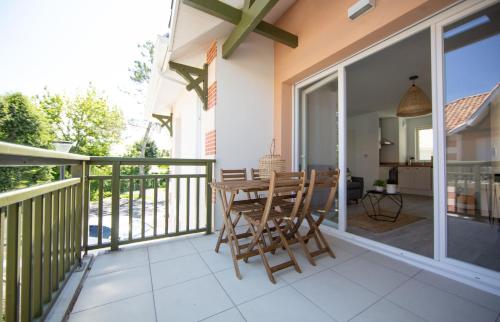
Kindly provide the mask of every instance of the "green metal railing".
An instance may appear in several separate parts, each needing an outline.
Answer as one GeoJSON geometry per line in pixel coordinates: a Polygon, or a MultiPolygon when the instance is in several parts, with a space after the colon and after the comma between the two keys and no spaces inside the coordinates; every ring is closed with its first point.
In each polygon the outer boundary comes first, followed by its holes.
{"type": "Polygon", "coordinates": [[[30,321],[43,320],[75,268],[81,265],[82,255],[90,249],[109,247],[114,251],[121,245],[155,239],[200,232],[211,233],[212,221],[212,192],[209,184],[212,179],[213,160],[183,159],[155,159],[90,157],[16,145],[0,142],[0,167],[63,165],[70,169],[71,178],[0,193],[0,277],[4,278],[0,286],[0,313],[5,321],[30,321]],[[168,171],[162,174],[123,174],[125,168],[154,165],[168,167],[168,171]],[[92,218],[97,220],[97,242],[89,243],[92,223],[92,218]],[[93,174],[92,167],[111,167],[111,174],[103,175],[93,174]],[[110,238],[108,243],[103,236],[103,227],[110,218],[110,238]],[[120,234],[120,220],[125,220],[126,231],[120,234]],[[91,190],[96,188],[96,198],[91,198],[91,190]],[[136,223],[140,229],[133,230],[136,223]],[[141,205],[136,210],[133,205],[141,205]],[[160,191],[164,197],[160,199],[160,191]]]}
{"type": "MultiPolygon", "coordinates": [[[[98,188],[93,215],[97,218],[97,241],[93,244],[89,243],[87,238],[83,241],[86,249],[109,247],[116,249],[121,245],[155,239],[202,232],[211,233],[212,211],[212,193],[209,183],[212,177],[213,160],[201,159],[160,159],[92,157],[86,171],[89,175],[86,190],[87,195],[92,184],[96,183],[98,188]],[[173,173],[136,175],[123,174],[122,167],[168,166],[169,170],[183,168],[185,173],[173,173]],[[111,237],[109,242],[104,241],[103,230],[106,204],[105,199],[106,190],[111,193],[111,198],[107,202],[110,211],[111,237]],[[108,166],[112,168],[111,175],[92,175],[91,169],[96,166],[108,166]],[[134,217],[138,217],[136,228],[134,230],[134,217]],[[138,204],[140,209],[134,212],[134,204],[138,204]],[[148,191],[150,191],[151,202],[148,206],[148,191]],[[126,228],[125,234],[120,232],[120,228],[126,228]],[[121,220],[125,221],[126,225],[120,225],[121,220]],[[138,193],[139,197],[135,197],[134,193],[138,193]],[[161,207],[159,205],[162,198],[161,207]]],[[[85,198],[85,202],[91,202],[89,198],[85,198]]],[[[88,203],[84,208],[89,209],[88,203]]],[[[83,224],[87,227],[88,223],[83,224]]]]}

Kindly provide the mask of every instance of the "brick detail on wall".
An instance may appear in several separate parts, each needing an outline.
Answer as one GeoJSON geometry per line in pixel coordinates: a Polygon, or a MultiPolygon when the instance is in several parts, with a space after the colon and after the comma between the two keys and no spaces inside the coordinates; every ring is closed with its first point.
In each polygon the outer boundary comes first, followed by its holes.
{"type": "Polygon", "coordinates": [[[210,131],[205,133],[205,155],[208,156],[212,156],[216,154],[216,131],[214,130],[210,131]]]}
{"type": "Polygon", "coordinates": [[[209,64],[214,60],[217,55],[217,44],[214,40],[214,42],[212,42],[206,54],[206,63],[209,64]]]}
{"type": "Polygon", "coordinates": [[[217,101],[217,83],[216,81],[210,85],[208,89],[208,96],[207,109],[211,109],[212,108],[216,105],[217,101]]]}

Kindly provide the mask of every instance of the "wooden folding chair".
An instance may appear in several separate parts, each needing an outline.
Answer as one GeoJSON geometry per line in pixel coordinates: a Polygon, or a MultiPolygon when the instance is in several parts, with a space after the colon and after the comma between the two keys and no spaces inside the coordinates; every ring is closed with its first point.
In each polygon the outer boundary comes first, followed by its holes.
{"type": "Polygon", "coordinates": [[[305,178],[305,174],[301,172],[278,173],[274,172],[271,178],[268,194],[268,198],[263,211],[256,211],[244,213],[243,216],[249,224],[252,235],[252,239],[247,248],[247,253],[250,255],[256,246],[261,257],[270,281],[276,283],[273,273],[291,266],[294,266],[297,272],[301,272],[300,268],[284,234],[284,230],[291,229],[292,226],[301,204],[303,194],[305,178]],[[274,252],[277,248],[282,248],[287,251],[290,260],[274,266],[270,266],[265,253],[270,252],[274,252]],[[269,236],[269,246],[266,246],[264,231],[269,231],[269,223],[273,224],[278,236],[275,237],[269,236]],[[281,209],[279,202],[287,199],[293,199],[294,203],[292,209],[281,209]]]}
{"type": "Polygon", "coordinates": [[[317,265],[313,258],[327,252],[331,257],[335,258],[335,256],[319,227],[333,207],[333,205],[337,191],[339,178],[339,170],[338,170],[318,171],[312,170],[311,174],[311,178],[306,197],[299,216],[298,216],[293,229],[289,232],[288,236],[291,242],[299,242],[303,249],[307,258],[312,265],[317,265]],[[328,196],[324,206],[317,208],[311,207],[311,201],[316,188],[325,188],[329,189],[328,196]],[[299,229],[305,219],[310,227],[306,235],[302,235],[299,229]],[[316,251],[310,251],[306,244],[308,243],[310,239],[314,239],[317,247],[316,251]],[[318,216],[315,220],[313,213],[318,216]]]}
{"type": "MultiPolygon", "coordinates": [[[[244,212],[260,210],[263,209],[263,205],[255,201],[251,198],[251,194],[247,191],[247,199],[233,201],[230,213],[234,215],[234,220],[230,218],[233,227],[235,228],[244,212]]],[[[232,181],[243,181],[247,180],[247,176],[246,169],[221,169],[221,182],[232,181]]],[[[218,252],[221,244],[227,242],[226,230],[227,228],[225,224],[223,224],[216,244],[215,251],[218,252]]],[[[223,206],[224,214],[228,203],[227,197],[224,192],[219,191],[223,206]]],[[[252,237],[251,233],[248,231],[244,233],[236,235],[237,239],[252,237]]]]}

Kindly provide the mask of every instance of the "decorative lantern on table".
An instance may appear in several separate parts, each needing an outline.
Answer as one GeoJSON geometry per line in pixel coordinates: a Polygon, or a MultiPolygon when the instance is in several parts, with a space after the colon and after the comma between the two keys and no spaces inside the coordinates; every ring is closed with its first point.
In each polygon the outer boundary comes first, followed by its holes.
{"type": "Polygon", "coordinates": [[[264,155],[259,161],[259,175],[261,179],[265,180],[270,178],[273,171],[280,172],[285,172],[285,160],[281,158],[281,155],[275,154],[275,141],[273,138],[270,149],[270,154],[264,155]]]}

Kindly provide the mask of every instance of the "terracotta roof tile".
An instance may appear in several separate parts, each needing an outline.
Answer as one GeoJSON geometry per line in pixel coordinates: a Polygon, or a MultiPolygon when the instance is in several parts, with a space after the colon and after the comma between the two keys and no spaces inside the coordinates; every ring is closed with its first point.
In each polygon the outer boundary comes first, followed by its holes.
{"type": "Polygon", "coordinates": [[[497,88],[500,84],[497,84],[492,90],[487,92],[466,97],[455,100],[447,104],[445,108],[445,116],[446,128],[448,133],[452,131],[461,125],[469,119],[483,104],[488,98],[497,88]]]}

